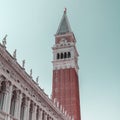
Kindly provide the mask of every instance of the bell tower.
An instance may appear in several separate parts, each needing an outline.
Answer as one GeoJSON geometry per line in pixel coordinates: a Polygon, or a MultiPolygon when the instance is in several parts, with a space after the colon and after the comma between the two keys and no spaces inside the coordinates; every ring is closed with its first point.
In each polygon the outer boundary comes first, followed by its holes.
{"type": "Polygon", "coordinates": [[[55,43],[53,47],[52,46],[53,52],[53,72],[52,91],[52,99],[58,101],[61,106],[66,110],[68,114],[74,118],[74,120],[81,120],[80,113],[80,107],[79,92],[79,88],[78,71],[79,67],[78,66],[78,53],[75,44],[76,44],[76,40],[74,34],[71,29],[67,16],[66,9],[65,10],[57,31],[55,35],[55,43]]]}

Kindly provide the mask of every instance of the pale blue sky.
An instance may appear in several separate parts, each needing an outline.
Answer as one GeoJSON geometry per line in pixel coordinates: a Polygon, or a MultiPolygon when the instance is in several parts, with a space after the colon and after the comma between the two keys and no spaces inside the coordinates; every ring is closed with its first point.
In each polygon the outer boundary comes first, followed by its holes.
{"type": "Polygon", "coordinates": [[[68,10],[67,13],[71,26],[76,38],[77,42],[77,48],[80,55],[79,58],[79,65],[80,69],[79,72],[80,86],[80,90],[81,110],[82,120],[120,120],[120,0],[62,0],[54,0],[50,1],[46,0],[0,0],[0,37],[1,41],[5,34],[8,34],[7,43],[7,47],[8,51],[12,54],[15,48],[17,51],[17,55],[18,61],[21,65],[22,58],[26,60],[26,72],[33,68],[33,76],[34,80],[37,76],[40,76],[40,80],[39,82],[42,89],[43,87],[45,91],[49,96],[51,93],[52,71],[52,52],[51,48],[54,43],[54,35],[56,32],[63,13],[65,6],[68,10]]]}

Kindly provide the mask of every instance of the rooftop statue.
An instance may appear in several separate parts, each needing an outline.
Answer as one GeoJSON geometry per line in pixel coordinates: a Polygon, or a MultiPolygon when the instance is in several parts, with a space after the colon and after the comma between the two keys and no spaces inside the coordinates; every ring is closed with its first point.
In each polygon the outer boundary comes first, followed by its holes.
{"type": "Polygon", "coordinates": [[[17,59],[16,58],[16,54],[17,50],[15,48],[15,51],[13,53],[13,58],[17,59]]]}
{"type": "Polygon", "coordinates": [[[2,41],[2,44],[5,48],[7,41],[6,43],[7,34],[6,34],[2,41]]]}
{"type": "Polygon", "coordinates": [[[25,68],[25,60],[23,60],[22,63],[22,67],[25,68]]]}

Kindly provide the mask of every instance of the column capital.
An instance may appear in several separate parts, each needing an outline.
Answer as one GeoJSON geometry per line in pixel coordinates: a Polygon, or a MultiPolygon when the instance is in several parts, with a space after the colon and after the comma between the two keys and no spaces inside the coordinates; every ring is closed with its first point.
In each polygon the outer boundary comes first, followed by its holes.
{"type": "Polygon", "coordinates": [[[6,80],[5,79],[6,91],[6,92],[10,92],[10,86],[12,85],[10,81],[6,80]]]}
{"type": "Polygon", "coordinates": [[[22,100],[24,107],[27,107],[29,102],[30,101],[28,97],[27,98],[24,94],[20,94],[22,95],[20,96],[22,100]]]}
{"type": "Polygon", "coordinates": [[[6,80],[6,78],[2,75],[0,75],[0,89],[1,91],[2,82],[6,80]]]}
{"type": "Polygon", "coordinates": [[[30,102],[30,99],[27,97],[25,97],[25,106],[29,106],[30,102]]]}
{"type": "Polygon", "coordinates": [[[36,105],[32,100],[31,102],[32,112],[35,112],[37,106],[36,105]]]}
{"type": "Polygon", "coordinates": [[[21,91],[17,89],[16,92],[16,100],[19,100],[20,99],[21,91]]]}

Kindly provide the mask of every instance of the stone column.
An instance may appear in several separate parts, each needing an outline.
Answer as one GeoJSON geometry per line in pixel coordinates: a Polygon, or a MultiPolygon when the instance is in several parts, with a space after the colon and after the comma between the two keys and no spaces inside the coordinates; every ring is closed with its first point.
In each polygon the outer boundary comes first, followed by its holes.
{"type": "Polygon", "coordinates": [[[20,91],[18,90],[16,90],[16,95],[15,108],[14,117],[17,118],[18,118],[19,110],[20,105],[19,107],[20,101],[20,91]]]}
{"type": "Polygon", "coordinates": [[[49,115],[49,120],[51,120],[51,117],[49,115]]]}
{"type": "Polygon", "coordinates": [[[50,116],[48,114],[47,119],[48,120],[50,120],[50,116]]]}
{"type": "Polygon", "coordinates": [[[38,106],[36,104],[36,108],[35,119],[36,120],[39,120],[39,118],[37,119],[37,114],[39,116],[38,106]]]}
{"type": "Polygon", "coordinates": [[[6,91],[3,91],[2,95],[3,93],[3,99],[4,97],[3,102],[2,111],[6,112],[6,108],[7,100],[7,92],[6,91]]]}
{"type": "Polygon", "coordinates": [[[40,120],[42,120],[42,116],[44,111],[41,109],[40,110],[40,118],[39,116],[40,120]]]}
{"type": "Polygon", "coordinates": [[[37,110],[37,105],[35,105],[34,117],[35,120],[36,120],[37,110]]]}
{"type": "Polygon", "coordinates": [[[30,101],[26,96],[25,101],[25,109],[24,116],[24,120],[29,120],[29,113],[30,105],[30,101]]]}
{"type": "Polygon", "coordinates": [[[13,87],[9,81],[5,81],[6,86],[6,90],[4,92],[4,100],[3,107],[3,111],[9,114],[10,110],[11,100],[12,95],[12,91],[13,87]]]}
{"type": "Polygon", "coordinates": [[[44,114],[45,120],[47,120],[47,113],[44,114]]]}
{"type": "MultiPolygon", "coordinates": [[[[42,120],[40,118],[40,110],[38,106],[37,110],[38,108],[38,120],[42,120]]],[[[36,114],[37,116],[37,113],[36,114]]]]}
{"type": "Polygon", "coordinates": [[[0,92],[1,90],[1,86],[2,80],[0,80],[0,92]]]}
{"type": "Polygon", "coordinates": [[[36,120],[36,112],[37,108],[36,104],[32,103],[32,109],[33,107],[32,114],[32,120],[36,120]]]}
{"type": "MultiPolygon", "coordinates": [[[[2,93],[0,93],[0,100],[1,98],[0,105],[0,109],[1,111],[3,104],[2,106],[3,99],[2,95],[3,97],[2,93]]],[[[0,77],[0,92],[3,92],[1,90],[2,84],[1,86],[2,81],[0,77]]]]}
{"type": "Polygon", "coordinates": [[[25,118],[27,118],[23,120],[29,120],[29,116],[30,106],[30,102],[31,102],[29,98],[26,98],[26,113],[25,118]]]}
{"type": "Polygon", "coordinates": [[[24,108],[24,115],[23,120],[28,120],[26,119],[27,117],[27,105],[25,105],[24,108]]]}
{"type": "Polygon", "coordinates": [[[19,100],[18,113],[18,118],[17,116],[18,120],[20,120],[20,114],[21,110],[22,98],[23,97],[21,92],[19,96],[19,100]]]}

